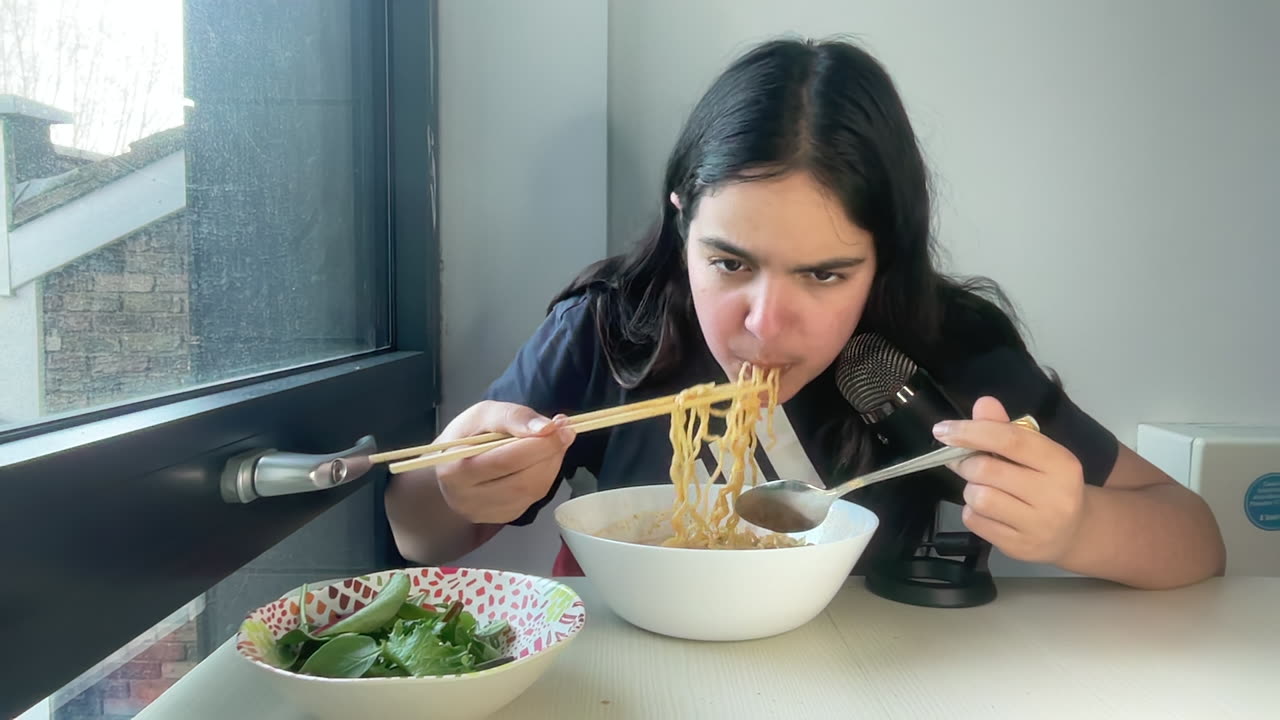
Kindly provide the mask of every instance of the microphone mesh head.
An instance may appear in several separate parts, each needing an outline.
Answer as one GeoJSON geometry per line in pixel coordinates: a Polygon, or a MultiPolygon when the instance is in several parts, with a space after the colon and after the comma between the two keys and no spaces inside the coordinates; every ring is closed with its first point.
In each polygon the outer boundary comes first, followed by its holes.
{"type": "Polygon", "coordinates": [[[836,372],[836,382],[841,393],[857,412],[865,414],[874,411],[900,390],[917,370],[916,364],[876,333],[864,333],[855,336],[844,348],[839,357],[836,372]]]}

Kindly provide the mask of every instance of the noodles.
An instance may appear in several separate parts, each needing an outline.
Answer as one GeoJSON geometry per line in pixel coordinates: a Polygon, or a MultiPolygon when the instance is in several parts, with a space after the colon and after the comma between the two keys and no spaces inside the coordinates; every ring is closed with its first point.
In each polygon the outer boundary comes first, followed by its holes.
{"type": "Polygon", "coordinates": [[[696,400],[713,388],[713,383],[693,386],[680,393],[671,415],[670,438],[673,454],[669,475],[676,488],[670,522],[674,535],[661,543],[667,547],[748,549],[802,545],[802,541],[779,534],[760,535],[738,527],[740,519],[731,507],[748,482],[753,486],[758,483],[759,469],[754,457],[758,442],[756,427],[764,411],[770,441],[773,437],[773,413],[777,404],[780,372],[775,368],[767,371],[743,364],[736,383],[743,391],[736,394],[727,409],[721,410],[696,400]],[[720,445],[716,468],[705,484],[696,482],[696,464],[703,444],[718,441],[720,445]],[[723,418],[724,430],[719,436],[712,434],[710,426],[712,417],[723,418]],[[709,494],[720,478],[725,481],[708,509],[709,494]],[[761,386],[767,387],[767,403],[761,403],[761,386]]]}
{"type": "Polygon", "coordinates": [[[726,394],[724,386],[708,383],[689,387],[677,395],[670,416],[669,438],[672,449],[670,476],[676,494],[670,510],[640,513],[618,520],[594,533],[599,537],[656,546],[693,549],[741,549],[793,547],[808,544],[802,540],[741,523],[733,507],[746,485],[756,486],[761,475],[754,456],[759,443],[757,428],[763,419],[769,441],[774,439],[773,415],[779,398],[779,370],[742,366],[726,408],[714,407],[726,401],[707,398],[712,393],[722,399],[726,394]],[[697,466],[703,446],[710,443],[718,443],[717,466],[704,483],[697,480],[697,466]],[[713,432],[712,423],[720,424],[719,435],[713,432]]]}

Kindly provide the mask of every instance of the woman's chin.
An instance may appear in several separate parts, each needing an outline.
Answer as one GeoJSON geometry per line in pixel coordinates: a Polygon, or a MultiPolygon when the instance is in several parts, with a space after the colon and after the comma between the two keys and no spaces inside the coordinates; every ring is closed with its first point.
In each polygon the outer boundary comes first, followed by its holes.
{"type": "MultiPolygon", "coordinates": [[[[777,398],[777,404],[780,405],[792,399],[798,392],[800,388],[797,387],[793,388],[784,384],[780,386],[777,398]]],[[[766,392],[762,397],[762,403],[767,405],[768,401],[768,395],[766,392]]]]}
{"type": "MultiPolygon", "coordinates": [[[[794,372],[789,368],[783,370],[780,374],[776,401],[780,405],[793,398],[800,390],[803,385],[802,383],[797,383],[797,378],[794,372]]],[[[762,397],[765,404],[768,402],[768,393],[765,393],[762,397]]]]}

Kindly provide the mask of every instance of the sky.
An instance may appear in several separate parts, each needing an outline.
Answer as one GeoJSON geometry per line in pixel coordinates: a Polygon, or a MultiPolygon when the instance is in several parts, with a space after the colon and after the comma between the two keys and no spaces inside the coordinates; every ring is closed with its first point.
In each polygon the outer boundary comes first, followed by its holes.
{"type": "Polygon", "coordinates": [[[0,94],[18,95],[75,114],[75,124],[53,126],[51,133],[53,143],[112,156],[127,150],[129,142],[183,123],[183,0],[0,0],[0,94]]]}

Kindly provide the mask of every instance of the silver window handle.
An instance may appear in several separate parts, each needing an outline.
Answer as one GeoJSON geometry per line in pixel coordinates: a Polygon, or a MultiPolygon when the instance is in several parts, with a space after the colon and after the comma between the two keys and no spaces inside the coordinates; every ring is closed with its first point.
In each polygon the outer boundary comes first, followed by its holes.
{"type": "Polygon", "coordinates": [[[369,456],[376,451],[376,441],[372,435],[362,437],[352,448],[333,454],[308,454],[280,452],[273,448],[252,450],[231,458],[224,467],[221,482],[221,491],[224,502],[246,504],[262,497],[277,496],[322,490],[348,483],[364,475],[372,466],[369,456]]]}

